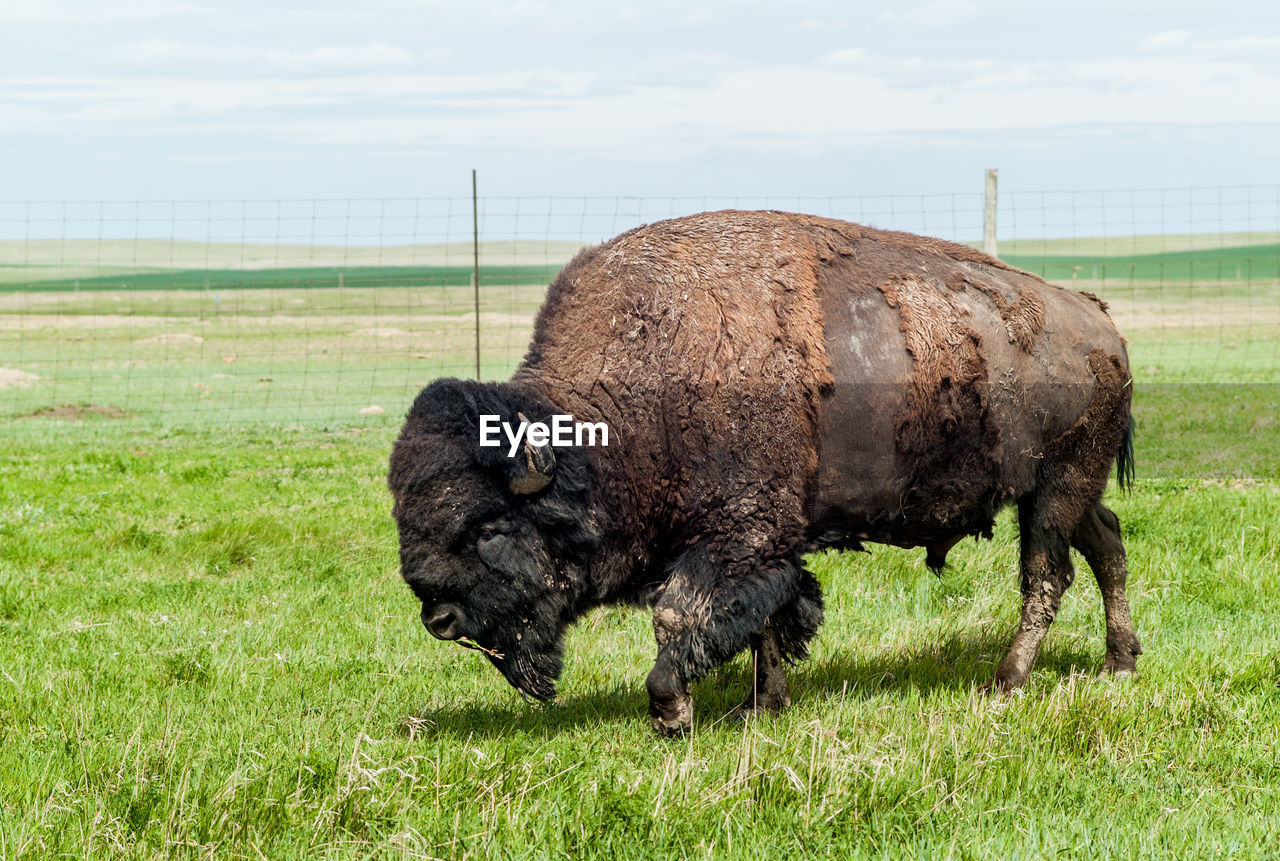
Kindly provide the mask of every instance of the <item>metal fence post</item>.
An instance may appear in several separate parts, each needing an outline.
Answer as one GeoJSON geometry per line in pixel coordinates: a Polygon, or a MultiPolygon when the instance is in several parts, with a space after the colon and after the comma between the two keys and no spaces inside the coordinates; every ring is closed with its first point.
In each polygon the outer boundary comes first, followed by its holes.
{"type": "Polygon", "coordinates": [[[481,375],[480,364],[480,314],[479,279],[478,224],[478,204],[476,171],[473,167],[472,174],[473,221],[473,268],[472,279],[474,299],[475,325],[475,369],[476,379],[480,380],[481,375]]]}

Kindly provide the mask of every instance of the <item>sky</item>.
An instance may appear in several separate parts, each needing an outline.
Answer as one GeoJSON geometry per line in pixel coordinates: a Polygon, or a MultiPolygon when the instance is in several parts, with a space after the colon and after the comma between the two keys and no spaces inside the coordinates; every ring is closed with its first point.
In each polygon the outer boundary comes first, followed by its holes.
{"type": "Polygon", "coordinates": [[[853,195],[981,192],[984,168],[1000,168],[1001,188],[1025,191],[1280,184],[1280,3],[919,0],[873,3],[790,0],[785,2],[472,0],[373,0],[305,3],[180,0],[17,0],[0,4],[0,200],[420,197],[468,195],[473,167],[483,195],[853,195]]]}

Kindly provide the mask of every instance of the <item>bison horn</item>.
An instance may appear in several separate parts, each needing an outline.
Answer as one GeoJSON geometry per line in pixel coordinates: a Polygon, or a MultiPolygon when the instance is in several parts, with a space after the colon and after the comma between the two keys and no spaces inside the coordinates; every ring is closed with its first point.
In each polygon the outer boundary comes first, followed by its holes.
{"type": "MultiPolygon", "coordinates": [[[[532,445],[526,436],[523,449],[527,469],[521,474],[511,479],[508,486],[515,495],[535,494],[543,490],[552,480],[555,467],[555,456],[549,443],[539,446],[532,445]]],[[[528,420],[522,413],[518,413],[518,419],[527,424],[528,420]]]]}

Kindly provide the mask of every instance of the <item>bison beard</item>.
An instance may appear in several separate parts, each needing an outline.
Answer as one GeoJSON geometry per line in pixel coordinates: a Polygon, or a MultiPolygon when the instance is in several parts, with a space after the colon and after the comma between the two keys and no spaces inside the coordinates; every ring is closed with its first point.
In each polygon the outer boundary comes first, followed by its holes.
{"type": "Polygon", "coordinates": [[[507,608],[489,612],[500,620],[483,636],[482,649],[490,661],[516,690],[526,697],[542,701],[553,700],[562,666],[562,646],[565,618],[571,615],[569,608],[563,604],[563,591],[537,588],[543,578],[535,563],[545,554],[533,542],[523,537],[502,536],[481,541],[480,557],[490,570],[507,582],[522,584],[520,594],[507,608]],[[500,544],[497,549],[485,549],[487,544],[500,544]],[[519,624],[511,624],[519,613],[519,624]]]}
{"type": "Polygon", "coordinates": [[[486,656],[516,690],[526,697],[544,702],[552,700],[556,694],[556,684],[562,668],[561,639],[557,637],[552,642],[536,644],[527,642],[496,640],[493,649],[486,650],[486,656]]]}
{"type": "Polygon", "coordinates": [[[1125,347],[1100,303],[962,246],[825,219],[781,213],[719,212],[644,226],[578,255],[550,286],[527,357],[508,383],[438,381],[419,393],[394,448],[388,479],[400,535],[402,575],[423,604],[422,619],[439,638],[472,638],[518,692],[540,701],[554,697],[565,628],[596,605],[623,603],[651,608],[658,655],[646,683],[654,729],[670,735],[693,727],[690,684],[745,649],[752,653],[752,689],[737,712],[776,711],[791,702],[783,664],[804,658],[823,618],[822,589],[803,565],[803,554],[822,548],[859,548],[865,540],[926,549],[929,568],[943,567],[948,550],[966,536],[990,537],[995,512],[1013,502],[1019,511],[1023,612],[1017,635],[989,687],[1001,691],[1024,683],[1073,574],[1069,549],[1078,548],[1094,571],[1106,610],[1106,672],[1131,672],[1140,652],[1125,593],[1127,572],[1118,519],[1099,502],[1117,454],[1122,478],[1131,476],[1130,383],[1125,347]],[[557,412],[610,426],[609,448],[480,448],[479,415],[542,421],[557,412]]]}

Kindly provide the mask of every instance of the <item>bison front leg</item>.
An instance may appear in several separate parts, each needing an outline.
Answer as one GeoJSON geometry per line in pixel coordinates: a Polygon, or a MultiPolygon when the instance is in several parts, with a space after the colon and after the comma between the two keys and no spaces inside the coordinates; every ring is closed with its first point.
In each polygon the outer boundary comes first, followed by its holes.
{"type": "Polygon", "coordinates": [[[1019,629],[1006,656],[1000,665],[989,687],[996,691],[1007,691],[1024,685],[1036,659],[1041,644],[1056,616],[1062,596],[1073,580],[1074,574],[1070,559],[1068,541],[1049,515],[1055,507],[1032,500],[1024,500],[1019,503],[1022,608],[1019,629]]]}
{"type": "Polygon", "coordinates": [[[736,717],[746,719],[759,712],[776,713],[792,703],[785,671],[784,656],[778,635],[770,621],[766,622],[762,632],[751,639],[752,688],[747,697],[733,712],[736,717]]]}
{"type": "Polygon", "coordinates": [[[664,736],[680,735],[692,729],[693,708],[689,688],[690,681],[696,677],[694,659],[705,636],[705,627],[709,619],[709,596],[698,598],[687,577],[677,574],[666,585],[654,609],[653,624],[658,653],[654,666],[645,682],[650,702],[649,710],[654,730],[664,736]]]}
{"type": "Polygon", "coordinates": [[[814,639],[823,620],[823,603],[821,585],[809,571],[797,565],[794,570],[794,587],[788,601],[770,615],[760,633],[752,639],[752,688],[747,698],[735,711],[736,716],[745,718],[762,711],[774,713],[790,705],[791,700],[785,672],[786,663],[802,660],[808,656],[810,642],[814,639]]]}
{"type": "Polygon", "coordinates": [[[779,698],[787,698],[784,676],[778,685],[778,675],[782,670],[782,650],[774,629],[765,630],[765,620],[791,597],[796,588],[798,567],[793,560],[763,560],[739,548],[718,552],[709,547],[699,547],[682,553],[654,606],[653,624],[659,653],[646,683],[654,729],[662,735],[677,735],[691,730],[693,714],[689,685],[752,644],[753,636],[758,636],[762,649],[776,656],[777,671],[765,680],[773,702],[784,705],[779,698]]]}
{"type": "Polygon", "coordinates": [[[663,736],[681,735],[691,730],[693,714],[692,701],[689,691],[689,683],[671,659],[670,653],[660,650],[658,659],[645,682],[650,701],[649,712],[654,730],[663,736]]]}

